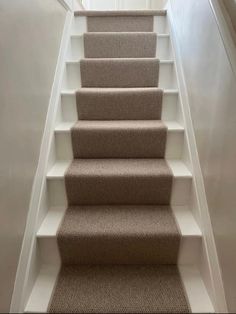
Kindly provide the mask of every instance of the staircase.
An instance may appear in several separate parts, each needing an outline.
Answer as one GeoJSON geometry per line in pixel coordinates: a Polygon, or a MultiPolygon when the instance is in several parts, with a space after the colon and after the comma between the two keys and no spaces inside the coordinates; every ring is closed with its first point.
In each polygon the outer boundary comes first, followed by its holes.
{"type": "Polygon", "coordinates": [[[85,11],[75,12],[63,81],[54,141],[52,147],[57,160],[47,174],[47,190],[49,209],[37,234],[37,239],[41,268],[24,312],[33,313],[166,313],[210,313],[214,310],[198,269],[202,247],[202,235],[190,207],[190,200],[193,192],[192,175],[183,161],[183,155],[188,149],[186,141],[174,61],[165,10],[157,11],[85,11]]]}

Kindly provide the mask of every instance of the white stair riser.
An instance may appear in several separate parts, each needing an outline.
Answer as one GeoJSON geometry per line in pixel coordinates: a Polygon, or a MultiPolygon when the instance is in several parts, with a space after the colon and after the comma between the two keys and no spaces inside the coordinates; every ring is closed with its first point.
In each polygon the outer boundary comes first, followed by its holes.
{"type": "MultiPolygon", "coordinates": [[[[167,132],[166,156],[165,154],[166,158],[171,159],[180,159],[182,156],[183,147],[184,139],[184,131],[176,130],[172,130],[167,132]]],[[[55,134],[56,151],[56,155],[58,160],[72,160],[73,158],[71,135],[70,131],[56,131],[55,134]]]]}
{"type": "MultiPolygon", "coordinates": [[[[67,59],[71,61],[77,61],[83,58],[84,58],[84,40],[83,35],[79,35],[77,36],[72,36],[70,42],[68,50],[67,59]]],[[[157,35],[157,40],[156,57],[160,59],[161,60],[171,60],[172,58],[172,54],[169,35],[159,35],[158,37],[157,35]]]]}
{"type": "MultiPolygon", "coordinates": [[[[72,27],[72,34],[75,35],[81,35],[86,32],[87,32],[87,19],[86,17],[78,16],[74,18],[74,19],[72,27]]],[[[158,16],[154,17],[154,32],[156,32],[158,34],[167,34],[169,30],[168,27],[167,20],[166,16],[158,16]]]]}
{"type": "MultiPolygon", "coordinates": [[[[166,89],[176,89],[177,87],[175,68],[174,63],[171,61],[164,61],[160,63],[159,78],[159,82],[158,86],[161,88],[166,89]]],[[[66,65],[65,72],[64,70],[63,84],[62,88],[65,89],[71,89],[76,90],[81,87],[80,62],[67,62],[66,65]]]]}
{"type": "MultiPolygon", "coordinates": [[[[176,121],[177,117],[178,105],[179,97],[177,92],[164,92],[163,98],[162,113],[162,120],[165,121],[176,121]]],[[[76,105],[76,98],[74,93],[71,94],[67,93],[69,94],[62,94],[61,97],[61,104],[62,120],[65,122],[76,122],[78,119],[78,117],[76,105]]]]}
{"type": "MultiPolygon", "coordinates": [[[[199,236],[190,235],[188,236],[182,236],[181,241],[178,262],[179,265],[191,265],[195,264],[198,260],[201,252],[201,244],[202,238],[199,236]]],[[[39,236],[37,240],[40,252],[40,256],[42,264],[60,265],[61,261],[60,260],[60,254],[58,248],[57,240],[56,236],[39,236]]]]}
{"type": "MultiPolygon", "coordinates": [[[[173,179],[173,183],[171,200],[171,204],[174,206],[182,206],[187,205],[189,201],[189,197],[191,193],[192,179],[191,177],[174,177],[173,179]]],[[[48,194],[50,206],[67,206],[67,199],[66,195],[64,177],[62,178],[58,177],[60,178],[47,178],[48,194]]]]}

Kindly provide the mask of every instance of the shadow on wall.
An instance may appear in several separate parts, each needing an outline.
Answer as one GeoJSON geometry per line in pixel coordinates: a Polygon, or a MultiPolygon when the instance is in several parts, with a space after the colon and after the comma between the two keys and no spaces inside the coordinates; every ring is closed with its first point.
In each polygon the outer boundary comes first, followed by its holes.
{"type": "Polygon", "coordinates": [[[236,44],[236,0],[222,0],[224,1],[219,1],[219,3],[225,16],[227,22],[232,33],[232,36],[235,42],[235,46],[236,44]]]}

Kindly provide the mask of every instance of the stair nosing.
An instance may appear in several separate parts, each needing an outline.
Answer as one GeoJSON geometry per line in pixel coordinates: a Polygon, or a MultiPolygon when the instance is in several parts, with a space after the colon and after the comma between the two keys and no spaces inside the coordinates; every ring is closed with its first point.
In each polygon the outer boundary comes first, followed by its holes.
{"type": "MultiPolygon", "coordinates": [[[[167,127],[169,133],[170,132],[184,132],[184,127],[179,124],[179,123],[174,121],[170,121],[154,120],[97,120],[77,120],[79,121],[71,122],[62,122],[57,125],[54,129],[55,133],[66,133],[70,132],[72,127],[78,123],[86,124],[86,122],[91,122],[100,124],[105,123],[105,124],[108,122],[115,125],[118,121],[120,125],[123,121],[133,124],[131,123],[133,122],[142,124],[144,121],[147,125],[149,122],[153,124],[153,123],[162,121],[165,126],[167,127]]],[[[138,125],[137,128],[138,130],[138,125]]]]}
{"type": "Polygon", "coordinates": [[[115,35],[126,34],[155,34],[158,36],[156,37],[165,38],[169,38],[170,36],[170,34],[169,33],[165,33],[157,34],[157,33],[153,31],[154,32],[87,32],[80,34],[71,34],[70,37],[73,38],[79,38],[83,37],[84,34],[105,35],[110,34],[108,35],[114,34],[115,37],[115,35]]]}
{"type": "MultiPolygon", "coordinates": [[[[66,171],[71,163],[72,160],[61,160],[56,162],[52,168],[48,171],[47,175],[47,179],[51,180],[55,179],[59,179],[64,180],[64,176],[66,171]]],[[[191,172],[190,172],[182,161],[173,159],[166,159],[167,162],[172,171],[174,178],[192,178],[192,176],[191,172]]],[[[156,160],[156,158],[145,158],[145,160],[156,160]]],[[[115,159],[111,158],[108,158],[114,160],[114,161],[121,160],[122,158],[115,159]]],[[[136,159],[135,160],[139,159],[141,160],[144,158],[132,158],[128,160],[136,159]]],[[[105,158],[100,158],[96,160],[103,160],[107,158],[105,158]]]]}
{"type": "Polygon", "coordinates": [[[161,59],[154,57],[155,58],[150,58],[146,57],[148,58],[80,58],[77,60],[68,60],[67,59],[66,64],[71,65],[76,64],[74,65],[79,65],[81,60],[86,60],[87,62],[102,61],[138,61],[142,61],[146,60],[148,61],[159,60],[159,63],[162,64],[174,64],[174,60],[168,60],[164,59],[160,60],[161,59]]]}
{"type": "MultiPolygon", "coordinates": [[[[74,89],[62,90],[61,93],[62,96],[73,96],[75,95],[77,91],[96,91],[101,90],[101,88],[97,88],[81,87],[76,90],[74,89]]],[[[126,88],[125,91],[134,90],[149,90],[154,89],[156,90],[161,88],[155,87],[150,87],[142,88],[138,87],[136,88],[126,88]]],[[[164,96],[166,94],[179,94],[179,93],[178,89],[163,89],[164,96]]],[[[118,90],[124,90],[121,88],[103,88],[103,91],[118,90]]]]}
{"type": "Polygon", "coordinates": [[[86,10],[74,11],[74,16],[76,17],[83,16],[87,17],[89,16],[96,17],[113,16],[111,17],[120,16],[126,16],[130,17],[135,16],[166,16],[167,14],[167,10],[163,9],[165,10],[105,10],[86,10]]]}

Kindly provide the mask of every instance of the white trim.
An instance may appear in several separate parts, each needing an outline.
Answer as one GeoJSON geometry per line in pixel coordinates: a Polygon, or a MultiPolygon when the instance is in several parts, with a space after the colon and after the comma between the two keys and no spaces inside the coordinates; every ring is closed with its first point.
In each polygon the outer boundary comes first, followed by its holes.
{"type": "Polygon", "coordinates": [[[58,1],[66,10],[73,11],[73,0],[58,0],[58,1]]]}
{"type": "Polygon", "coordinates": [[[222,40],[230,63],[234,74],[236,78],[236,45],[233,38],[233,34],[235,34],[235,31],[233,27],[229,16],[229,22],[226,21],[226,16],[228,15],[227,10],[222,7],[221,6],[218,1],[214,0],[209,0],[209,2],[213,12],[222,40]],[[222,12],[225,11],[224,13],[222,12]]]}
{"type": "Polygon", "coordinates": [[[194,132],[191,116],[187,88],[182,63],[182,59],[179,44],[175,32],[175,25],[172,14],[170,3],[168,6],[168,15],[167,15],[169,23],[171,40],[174,47],[173,52],[176,63],[177,78],[179,87],[179,93],[181,101],[186,135],[188,145],[190,154],[190,160],[192,168],[193,182],[195,185],[201,220],[201,225],[203,237],[203,243],[206,249],[208,266],[210,270],[210,274],[211,284],[213,288],[213,296],[214,298],[213,302],[215,306],[216,312],[228,312],[227,307],[221,272],[212,228],[206,196],[204,184],[197,148],[194,132]]]}
{"type": "Polygon", "coordinates": [[[56,68],[54,78],[45,126],[40,150],[38,166],[36,172],[33,185],[29,209],[24,237],[19,261],[14,288],[10,310],[11,313],[19,312],[23,312],[27,296],[27,287],[31,269],[31,265],[36,238],[38,218],[45,180],[51,144],[54,134],[54,126],[56,118],[57,108],[59,101],[60,94],[68,44],[70,37],[70,31],[73,18],[73,13],[68,10],[66,17],[63,32],[56,68]]]}

